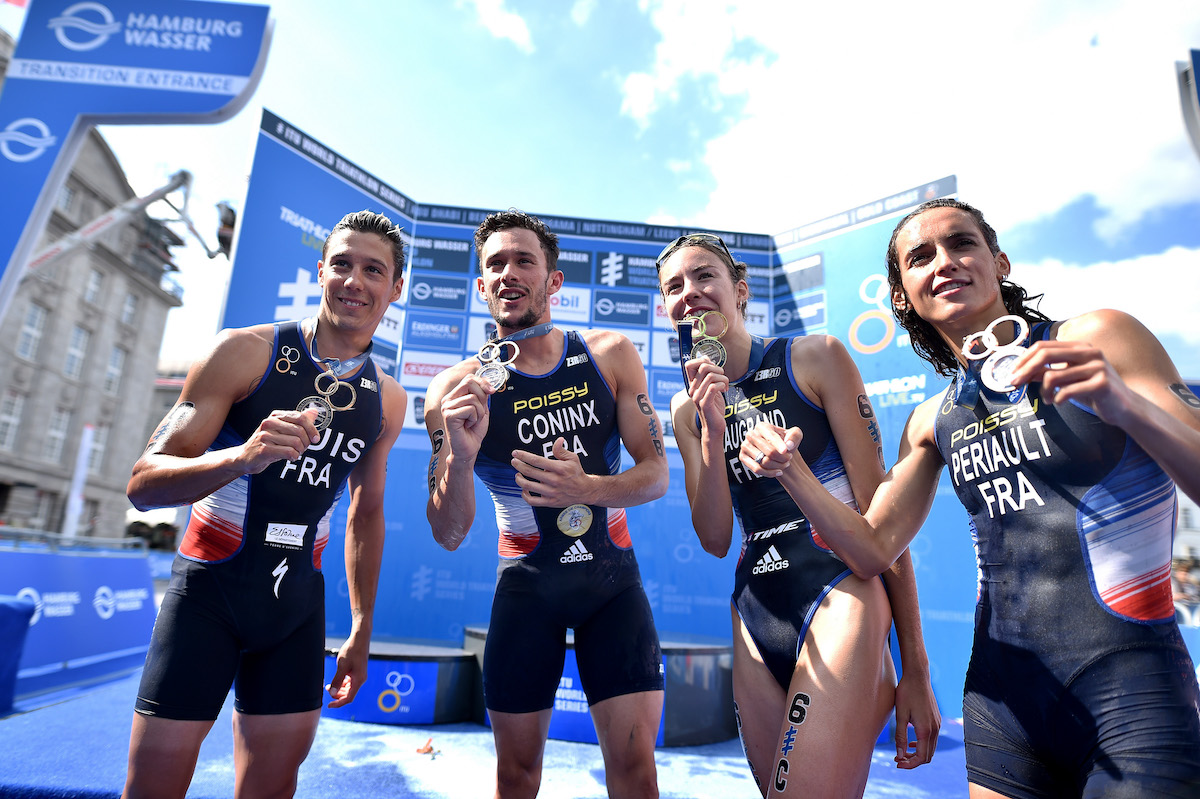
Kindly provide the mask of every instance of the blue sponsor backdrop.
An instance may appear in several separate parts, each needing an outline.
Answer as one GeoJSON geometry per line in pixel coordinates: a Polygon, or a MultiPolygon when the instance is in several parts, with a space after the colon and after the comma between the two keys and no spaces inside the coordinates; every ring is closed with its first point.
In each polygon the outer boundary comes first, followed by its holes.
{"type": "Polygon", "coordinates": [[[36,606],[19,663],[15,693],[20,696],[120,674],[143,665],[155,616],[154,587],[145,553],[85,552],[52,549],[28,550],[0,549],[0,593],[30,599],[36,606]]]}
{"type": "MultiPolygon", "coordinates": [[[[407,388],[411,402],[403,431],[390,458],[386,491],[387,539],[375,621],[375,636],[420,639],[462,646],[465,627],[487,624],[496,574],[496,526],[489,495],[476,484],[477,517],[471,533],[456,552],[445,552],[432,538],[425,515],[429,441],[423,425],[424,393],[433,374],[476,351],[494,326],[476,289],[472,233],[488,210],[418,204],[325,145],[265,110],[237,246],[224,324],[232,327],[313,314],[320,296],[315,284],[321,239],[345,212],[366,207],[389,214],[414,243],[403,299],[393,307],[376,339],[376,360],[407,388]],[[386,362],[378,356],[386,344],[396,354],[386,362]]],[[[860,346],[851,348],[879,409],[890,458],[906,414],[919,397],[939,390],[933,379],[878,315],[877,287],[861,284],[879,270],[895,215],[932,194],[953,194],[953,178],[880,201],[872,219],[862,209],[775,237],[719,230],[737,257],[747,262],[752,295],[747,324],[757,334],[829,332],[848,340],[852,328],[860,346]]],[[[568,283],[552,300],[554,319],[563,328],[603,327],[628,334],[644,359],[651,399],[669,435],[669,399],[681,386],[678,340],[666,319],[657,290],[653,260],[664,246],[689,229],[538,214],[559,236],[568,283]]],[[[664,639],[730,635],[729,597],[736,551],[721,561],[703,552],[692,529],[681,461],[670,437],[671,488],[664,499],[629,510],[629,524],[656,623],[664,639]]],[[[943,559],[925,534],[918,539],[918,559],[936,689],[945,708],[957,716],[972,611],[974,571],[962,511],[951,522],[934,515],[948,554],[943,559]]],[[[343,561],[345,505],[336,509],[326,555],[328,634],[343,637],[350,629],[343,561]]]]}
{"type": "Polygon", "coordinates": [[[252,95],[265,64],[270,36],[267,6],[172,0],[106,0],[102,2],[74,2],[70,0],[35,0],[30,4],[0,97],[0,186],[4,187],[5,212],[0,217],[0,312],[2,316],[34,245],[48,219],[54,199],[90,127],[95,124],[149,124],[215,122],[231,117],[252,95]]]}

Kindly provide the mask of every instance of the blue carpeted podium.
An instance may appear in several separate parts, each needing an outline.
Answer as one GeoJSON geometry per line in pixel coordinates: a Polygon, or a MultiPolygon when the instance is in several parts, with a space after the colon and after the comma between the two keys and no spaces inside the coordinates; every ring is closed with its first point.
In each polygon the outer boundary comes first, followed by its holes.
{"type": "MultiPolygon", "coordinates": [[[[466,627],[463,649],[414,642],[372,640],[367,676],[356,699],[346,707],[322,710],[324,716],[352,721],[405,725],[474,721],[487,725],[482,693],[481,666],[487,631],[485,627],[466,627]]],[[[663,717],[657,740],[659,746],[694,746],[729,740],[737,736],[732,697],[732,650],[730,644],[701,641],[662,641],[666,686],[663,717]]],[[[579,680],[572,635],[568,635],[568,646],[563,675],[557,691],[549,735],[551,739],[596,744],[595,732],[579,680]]],[[[328,683],[336,668],[336,653],[343,639],[329,638],[326,647],[325,679],[328,683]]]]}

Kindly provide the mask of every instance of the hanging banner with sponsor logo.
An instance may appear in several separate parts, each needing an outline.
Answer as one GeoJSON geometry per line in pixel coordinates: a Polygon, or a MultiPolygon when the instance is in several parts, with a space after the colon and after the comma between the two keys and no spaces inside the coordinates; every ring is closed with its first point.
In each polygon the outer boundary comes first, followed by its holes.
{"type": "Polygon", "coordinates": [[[5,213],[0,215],[0,318],[5,312],[39,236],[49,218],[56,197],[91,126],[98,124],[178,124],[219,122],[234,115],[251,97],[265,67],[271,28],[267,6],[179,0],[32,0],[0,96],[0,185],[4,186],[5,213]]]}
{"type": "Polygon", "coordinates": [[[145,553],[57,550],[9,551],[0,551],[0,594],[14,595],[34,602],[35,610],[21,656],[15,694],[21,696],[126,673],[143,665],[156,613],[153,585],[145,553]]]}
{"type": "MultiPolygon", "coordinates": [[[[366,209],[386,215],[410,237],[413,230],[413,201],[355,163],[264,109],[253,160],[251,177],[232,253],[232,270],[221,327],[241,327],[275,321],[295,320],[315,315],[321,295],[317,272],[323,246],[330,230],[346,213],[366,209]]],[[[371,356],[383,373],[396,375],[405,316],[400,303],[392,303],[376,332],[371,356]]],[[[454,286],[438,284],[425,290],[440,302],[455,303],[454,286]]],[[[460,290],[456,299],[461,313],[465,309],[466,297],[460,290]]]]}

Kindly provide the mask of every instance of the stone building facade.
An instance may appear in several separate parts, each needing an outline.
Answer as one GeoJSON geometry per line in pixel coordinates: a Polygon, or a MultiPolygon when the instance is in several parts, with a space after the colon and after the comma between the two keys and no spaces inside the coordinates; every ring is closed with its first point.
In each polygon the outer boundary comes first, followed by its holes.
{"type": "MultiPolygon", "coordinates": [[[[180,305],[182,292],[173,277],[170,248],[183,243],[174,232],[140,211],[94,241],[25,276],[0,324],[0,524],[57,532],[62,531],[67,500],[78,460],[86,471],[82,510],[76,534],[123,537],[129,504],[124,492],[132,465],[146,445],[148,418],[157,407],[154,397],[157,363],[168,311],[180,305]]],[[[57,197],[54,211],[36,246],[38,250],[135,196],[117,159],[100,133],[91,131],[57,197]]],[[[13,39],[0,30],[0,81],[13,52],[13,39]]]]}

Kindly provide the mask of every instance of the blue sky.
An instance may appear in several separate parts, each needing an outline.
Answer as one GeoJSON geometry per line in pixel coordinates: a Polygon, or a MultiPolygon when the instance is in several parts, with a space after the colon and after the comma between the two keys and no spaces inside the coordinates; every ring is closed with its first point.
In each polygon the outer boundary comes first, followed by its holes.
{"type": "MultiPolygon", "coordinates": [[[[776,233],[945,175],[957,174],[961,197],[984,210],[1014,263],[1014,279],[1048,296],[1041,308],[1056,318],[1107,305],[1134,313],[1162,339],[1186,378],[1200,379],[1200,160],[1185,135],[1174,66],[1200,45],[1200,3],[1189,1],[968,4],[959,2],[784,3],[779,0],[575,0],[467,0],[393,3],[289,1],[274,6],[275,36],[266,75],[249,107],[218,126],[103,129],[138,192],[150,191],[181,167],[196,174],[191,207],[202,231],[214,229],[216,200],[241,201],[263,105],[421,202],[494,208],[516,206],[536,212],[776,233]]],[[[163,355],[173,360],[193,357],[216,325],[229,268],[191,244],[179,256],[186,305],[170,314],[163,355]]],[[[0,4],[0,26],[17,35],[25,12],[0,4]]]]}

